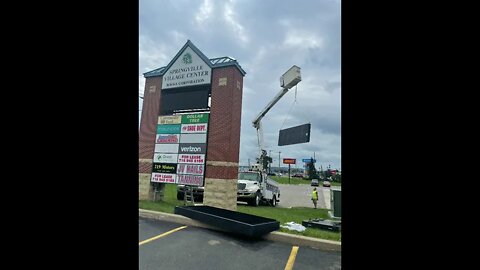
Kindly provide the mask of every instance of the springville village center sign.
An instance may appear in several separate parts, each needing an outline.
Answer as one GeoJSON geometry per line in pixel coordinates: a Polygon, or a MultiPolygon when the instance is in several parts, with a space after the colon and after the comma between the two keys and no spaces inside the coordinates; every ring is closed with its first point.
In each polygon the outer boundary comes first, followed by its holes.
{"type": "Polygon", "coordinates": [[[184,51],[182,55],[178,58],[168,70],[163,77],[163,81],[162,88],[165,89],[181,87],[198,85],[205,84],[210,84],[211,80],[211,68],[188,46],[184,51]]]}

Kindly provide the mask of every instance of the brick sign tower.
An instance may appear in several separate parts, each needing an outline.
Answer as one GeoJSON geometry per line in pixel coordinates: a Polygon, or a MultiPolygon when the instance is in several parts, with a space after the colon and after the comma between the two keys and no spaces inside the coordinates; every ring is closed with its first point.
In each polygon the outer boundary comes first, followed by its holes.
{"type": "Polygon", "coordinates": [[[205,188],[203,204],[236,211],[237,176],[238,171],[243,83],[245,72],[235,59],[229,57],[207,58],[189,39],[167,66],[144,73],[146,79],[140,128],[139,133],[139,200],[153,200],[153,186],[156,182],[173,184],[180,183],[178,179],[196,179],[196,185],[200,185],[198,179],[202,180],[205,188]],[[208,114],[208,123],[203,125],[209,130],[204,132],[206,139],[205,143],[194,141],[193,147],[182,143],[182,137],[186,142],[198,134],[184,134],[183,130],[195,128],[191,123],[186,128],[184,122],[178,121],[178,130],[183,127],[182,131],[175,134],[174,125],[168,125],[175,122],[164,122],[170,117],[185,118],[197,114],[208,114]],[[185,156],[181,157],[182,149],[202,149],[206,148],[206,155],[197,155],[205,158],[203,165],[198,163],[194,166],[203,166],[204,174],[199,168],[195,176],[175,174],[181,171],[167,171],[172,168],[186,168],[188,160],[185,156]],[[162,156],[168,157],[168,163],[160,163],[162,156]],[[178,137],[178,151],[174,139],[178,137]],[[152,174],[152,172],[154,168],[161,168],[152,174]],[[163,182],[167,176],[169,182],[163,182]],[[169,134],[159,134],[163,132],[169,134]]]}

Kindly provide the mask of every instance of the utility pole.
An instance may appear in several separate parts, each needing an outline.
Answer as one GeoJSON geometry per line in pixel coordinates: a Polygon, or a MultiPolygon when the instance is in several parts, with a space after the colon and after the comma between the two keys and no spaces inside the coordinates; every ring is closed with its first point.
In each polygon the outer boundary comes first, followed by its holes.
{"type": "Polygon", "coordinates": [[[278,166],[280,172],[280,157],[281,151],[277,152],[279,153],[278,166]]]}
{"type": "MultiPolygon", "coordinates": [[[[271,163],[273,162],[269,162],[269,174],[271,174],[271,163]]],[[[269,158],[271,158],[271,154],[272,150],[269,150],[269,158]]],[[[273,161],[273,160],[274,159],[270,160],[273,161]]]]}
{"type": "Polygon", "coordinates": [[[248,169],[250,169],[250,158],[248,158],[248,169]]]}

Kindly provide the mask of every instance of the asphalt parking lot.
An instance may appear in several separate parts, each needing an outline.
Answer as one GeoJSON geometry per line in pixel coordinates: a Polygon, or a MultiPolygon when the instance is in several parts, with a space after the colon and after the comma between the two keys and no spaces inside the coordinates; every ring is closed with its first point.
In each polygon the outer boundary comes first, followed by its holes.
{"type": "MultiPolygon", "coordinates": [[[[314,207],[312,201],[311,202],[312,192],[314,187],[305,184],[295,185],[279,184],[280,190],[281,192],[280,201],[277,206],[282,208],[299,207],[307,207],[312,208],[314,207]]],[[[330,209],[330,188],[319,186],[321,187],[316,187],[318,191],[319,200],[318,201],[318,208],[326,209],[330,209]]]]}
{"type": "Polygon", "coordinates": [[[190,270],[223,269],[235,270],[240,269],[308,269],[341,269],[341,253],[317,250],[312,248],[292,246],[284,243],[262,240],[253,240],[231,235],[227,233],[197,227],[185,226],[180,224],[139,217],[139,270],[154,269],[186,269],[190,270]]]}

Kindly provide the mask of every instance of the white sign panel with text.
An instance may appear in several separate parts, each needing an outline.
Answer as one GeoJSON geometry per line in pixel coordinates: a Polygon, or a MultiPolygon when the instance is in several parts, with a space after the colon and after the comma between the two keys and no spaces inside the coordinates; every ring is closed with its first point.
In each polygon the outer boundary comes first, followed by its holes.
{"type": "Polygon", "coordinates": [[[156,143],[154,152],[157,153],[178,153],[179,145],[180,144],[157,144],[156,143]]]}
{"type": "Polygon", "coordinates": [[[159,153],[155,153],[154,156],[153,162],[156,163],[177,163],[178,159],[178,154],[169,154],[159,153]]]}
{"type": "Polygon", "coordinates": [[[197,164],[204,164],[205,162],[205,154],[179,154],[178,157],[178,163],[197,164]]]}
{"type": "Polygon", "coordinates": [[[181,127],[181,133],[205,133],[207,132],[208,124],[206,123],[203,123],[199,124],[182,124],[181,127]]]}
{"type": "Polygon", "coordinates": [[[152,175],[151,182],[166,183],[176,183],[176,176],[178,176],[174,174],[160,173],[152,173],[152,175]]]}
{"type": "Polygon", "coordinates": [[[207,139],[207,134],[181,134],[180,137],[180,142],[183,143],[206,143],[207,139]]]}

